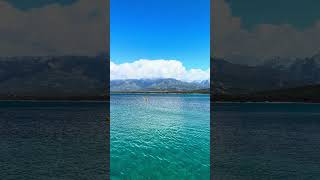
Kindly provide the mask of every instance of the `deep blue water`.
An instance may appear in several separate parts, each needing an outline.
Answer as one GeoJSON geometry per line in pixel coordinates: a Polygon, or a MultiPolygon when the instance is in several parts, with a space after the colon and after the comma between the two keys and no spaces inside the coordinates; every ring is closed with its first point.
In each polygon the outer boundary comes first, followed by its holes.
{"type": "Polygon", "coordinates": [[[210,104],[208,95],[157,94],[112,94],[110,103],[111,112],[111,125],[110,130],[111,150],[110,157],[111,167],[110,171],[112,180],[119,179],[140,179],[163,179],[167,180],[174,179],[209,179],[210,175],[210,104]]]}
{"type": "Polygon", "coordinates": [[[36,179],[42,180],[53,179],[99,179],[103,180],[107,179],[108,163],[108,122],[106,119],[107,111],[107,107],[106,103],[100,102],[36,102],[14,101],[0,101],[0,180],[13,179],[25,180],[36,179]]]}
{"type": "Polygon", "coordinates": [[[320,179],[320,104],[277,103],[215,103],[213,106],[212,146],[213,152],[212,158],[213,168],[212,174],[214,179],[235,179],[239,180],[258,179],[270,179],[274,180],[291,179],[320,179]]]}

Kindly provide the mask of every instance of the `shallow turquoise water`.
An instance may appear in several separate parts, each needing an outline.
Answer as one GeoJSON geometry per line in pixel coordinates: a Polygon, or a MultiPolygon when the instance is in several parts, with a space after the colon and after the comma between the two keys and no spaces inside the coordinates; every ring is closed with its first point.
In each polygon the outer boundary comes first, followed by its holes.
{"type": "Polygon", "coordinates": [[[113,94],[111,97],[111,115],[110,138],[111,142],[110,167],[111,179],[205,179],[209,179],[210,175],[210,106],[208,95],[172,95],[154,94],[150,95],[136,94],[113,94]]]}

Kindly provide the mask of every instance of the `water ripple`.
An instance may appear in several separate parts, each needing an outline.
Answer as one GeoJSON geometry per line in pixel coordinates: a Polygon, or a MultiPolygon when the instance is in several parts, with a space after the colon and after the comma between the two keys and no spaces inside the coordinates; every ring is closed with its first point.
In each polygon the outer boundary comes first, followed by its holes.
{"type": "Polygon", "coordinates": [[[111,179],[196,179],[209,179],[210,171],[209,163],[210,159],[209,149],[210,137],[210,113],[209,96],[205,95],[148,95],[148,101],[143,100],[144,95],[111,95],[111,179]]]}

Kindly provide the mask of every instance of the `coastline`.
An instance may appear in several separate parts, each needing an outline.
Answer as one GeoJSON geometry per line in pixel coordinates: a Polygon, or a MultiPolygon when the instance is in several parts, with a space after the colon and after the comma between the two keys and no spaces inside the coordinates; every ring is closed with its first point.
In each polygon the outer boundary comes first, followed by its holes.
{"type": "Polygon", "coordinates": [[[211,96],[211,103],[267,103],[271,104],[272,103],[276,104],[285,103],[291,103],[316,104],[320,104],[320,98],[306,97],[273,97],[267,96],[233,95],[219,95],[213,94],[208,91],[204,91],[199,91],[111,91],[109,96],[105,95],[101,96],[63,96],[59,97],[49,96],[0,96],[0,101],[4,102],[7,101],[33,101],[37,102],[38,101],[43,102],[47,101],[58,102],[101,102],[105,103],[110,101],[110,96],[120,94],[156,94],[160,95],[171,94],[182,94],[207,95],[211,96]]]}
{"type": "Polygon", "coordinates": [[[110,94],[208,94],[209,96],[210,92],[208,91],[204,91],[198,90],[200,91],[111,91],[110,94]]]}

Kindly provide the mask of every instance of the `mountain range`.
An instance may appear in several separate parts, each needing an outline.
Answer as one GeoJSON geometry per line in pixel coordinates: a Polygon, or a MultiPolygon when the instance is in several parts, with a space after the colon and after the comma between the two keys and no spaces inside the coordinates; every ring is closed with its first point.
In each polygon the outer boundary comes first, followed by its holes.
{"type": "MultiPolygon", "coordinates": [[[[257,94],[270,97],[275,97],[275,94],[282,94],[291,90],[296,93],[304,94],[306,91],[309,97],[315,97],[310,94],[320,91],[320,73],[320,53],[313,56],[300,59],[289,59],[276,57],[265,61],[264,63],[254,66],[232,63],[225,59],[219,58],[211,58],[211,83],[207,80],[201,81],[186,82],[174,79],[139,79],[113,80],[108,83],[109,75],[108,61],[104,55],[92,56],[70,56],[48,57],[0,57],[0,97],[3,99],[18,99],[27,97],[32,98],[44,98],[51,99],[57,98],[66,99],[70,98],[87,97],[88,99],[106,97],[109,87],[112,92],[156,91],[165,92],[208,92],[212,83],[211,92],[222,97],[232,97],[257,96],[257,94]],[[312,92],[307,90],[312,88],[312,92]]],[[[294,97],[291,93],[290,97],[294,97]]]]}
{"type": "Polygon", "coordinates": [[[150,91],[172,91],[170,92],[189,91],[202,90],[207,89],[208,91],[210,87],[209,80],[186,82],[170,78],[160,79],[134,79],[118,80],[114,80],[110,81],[110,91],[113,92],[136,92],[145,91],[143,92],[150,91]]]}
{"type": "Polygon", "coordinates": [[[261,64],[253,66],[231,63],[225,59],[217,58],[212,58],[211,82],[213,85],[213,91],[217,94],[244,94],[263,91],[267,91],[281,89],[285,89],[306,86],[320,84],[320,54],[316,54],[316,55],[302,59],[289,59],[276,57],[268,60],[261,64]]]}
{"type": "Polygon", "coordinates": [[[106,96],[108,85],[107,86],[109,72],[108,65],[105,56],[101,55],[92,57],[82,56],[69,56],[47,57],[34,57],[30,56],[24,57],[4,57],[0,58],[0,96],[3,99],[33,99],[31,98],[40,99],[42,98],[49,99],[89,98],[88,99],[106,96]]]}

